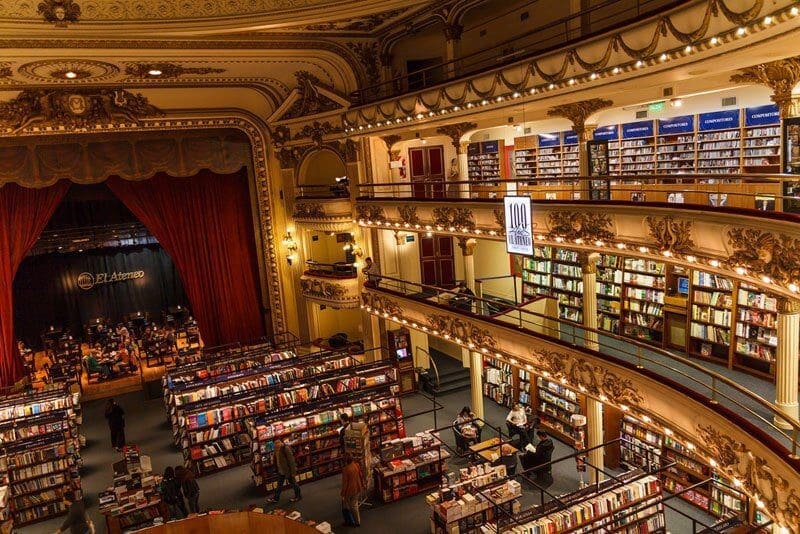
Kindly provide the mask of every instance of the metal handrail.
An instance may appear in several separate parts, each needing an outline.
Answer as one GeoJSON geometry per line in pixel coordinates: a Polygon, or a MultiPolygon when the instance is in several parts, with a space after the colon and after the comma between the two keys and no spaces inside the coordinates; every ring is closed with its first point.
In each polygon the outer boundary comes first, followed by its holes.
{"type": "MultiPolygon", "coordinates": [[[[792,457],[796,457],[800,446],[800,421],[789,418],[774,404],[724,376],[682,356],[641,342],[635,339],[580,325],[542,314],[517,306],[509,306],[509,318],[519,321],[504,323],[546,338],[556,339],[563,342],[561,326],[572,328],[572,348],[585,348],[586,341],[597,346],[596,352],[613,358],[630,360],[639,369],[644,368],[646,364],[664,369],[709,391],[708,401],[714,405],[723,400],[732,403],[736,410],[742,410],[752,416],[777,436],[792,457]],[[682,370],[643,355],[646,349],[674,363],[685,366],[710,380],[709,384],[682,370]],[[720,385],[724,385],[769,413],[769,419],[751,407],[720,389],[720,385]],[[773,423],[776,418],[785,422],[792,428],[786,431],[773,423]],[[622,342],[621,346],[612,346],[602,340],[609,339],[622,342]],[[534,326],[548,333],[540,334],[527,327],[534,326]],[[635,352],[627,352],[628,345],[635,347],[635,352]],[[554,322],[558,328],[550,327],[554,322]],[[576,344],[579,339],[583,345],[576,344]]],[[[382,276],[378,287],[366,288],[375,290],[388,289],[412,299],[431,305],[444,305],[455,295],[454,291],[386,276],[382,276]],[[442,302],[443,294],[448,299],[442,302]]],[[[459,308],[457,312],[483,319],[480,315],[459,308]]],[[[478,297],[470,297],[474,301],[487,301],[478,297]]],[[[658,375],[667,377],[662,371],[658,375]]]]}
{"type": "Polygon", "coordinates": [[[505,66],[541,53],[595,37],[621,25],[635,22],[688,3],[686,0],[678,0],[660,5],[650,6],[646,4],[662,4],[656,0],[637,0],[636,5],[622,10],[603,14],[602,18],[590,21],[596,23],[605,23],[602,27],[586,34],[581,34],[580,26],[583,20],[607,8],[620,5],[617,0],[608,0],[535,28],[489,47],[452,60],[444,61],[422,69],[395,77],[389,80],[365,87],[350,93],[350,101],[361,105],[374,102],[393,95],[398,87],[408,87],[408,81],[415,77],[422,77],[422,88],[428,89],[427,78],[434,79],[437,72],[453,71],[455,75],[448,82],[474,74],[484,69],[505,66]],[[526,38],[544,33],[554,28],[564,28],[558,32],[538,41],[524,42],[526,38]],[[629,14],[631,16],[622,23],[613,18],[629,14]],[[500,52],[487,57],[483,57],[493,51],[500,52]],[[522,42],[524,48],[516,49],[522,42]]]}
{"type": "Polygon", "coordinates": [[[438,366],[429,351],[417,345],[414,349],[423,352],[428,355],[429,361],[431,364],[433,366],[436,378],[436,383],[437,389],[440,385],[440,375],[438,370],[438,366]]]}

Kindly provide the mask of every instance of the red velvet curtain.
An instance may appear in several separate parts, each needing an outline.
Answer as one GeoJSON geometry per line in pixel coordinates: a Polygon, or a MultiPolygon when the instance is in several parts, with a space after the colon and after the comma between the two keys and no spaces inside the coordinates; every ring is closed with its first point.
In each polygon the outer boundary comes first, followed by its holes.
{"type": "Polygon", "coordinates": [[[180,274],[204,343],[209,346],[256,339],[264,335],[258,286],[257,265],[249,189],[245,169],[233,175],[218,175],[210,171],[203,171],[190,178],[174,178],[161,173],[148,180],[134,182],[112,177],[107,182],[108,186],[152,233],[172,258],[180,274]]]}
{"type": "Polygon", "coordinates": [[[0,189],[0,386],[10,386],[23,375],[23,368],[15,342],[13,316],[13,279],[22,261],[45,227],[70,185],[69,181],[63,180],[48,188],[34,189],[25,188],[12,183],[5,184],[0,189]]]}

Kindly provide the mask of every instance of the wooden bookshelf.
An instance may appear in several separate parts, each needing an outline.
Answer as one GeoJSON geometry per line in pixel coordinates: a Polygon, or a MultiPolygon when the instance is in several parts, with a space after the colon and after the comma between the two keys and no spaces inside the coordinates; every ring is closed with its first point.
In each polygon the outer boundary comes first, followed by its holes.
{"type": "Polygon", "coordinates": [[[541,426],[558,439],[572,446],[577,442],[582,442],[584,447],[587,445],[584,428],[573,426],[569,416],[576,414],[586,414],[586,400],[585,396],[555,381],[539,376],[536,380],[536,412],[541,422],[541,426]]]}
{"type": "Polygon", "coordinates": [[[8,396],[0,401],[0,485],[6,488],[3,498],[7,505],[4,509],[5,513],[0,521],[17,528],[65,514],[68,508],[62,501],[65,491],[71,491],[81,496],[81,482],[79,470],[81,464],[80,451],[81,439],[78,428],[81,421],[79,395],[69,393],[65,387],[58,386],[50,390],[8,396]]]}
{"type": "Polygon", "coordinates": [[[600,255],[597,264],[597,295],[598,329],[616,334],[620,332],[621,301],[623,270],[623,262],[621,256],[607,255],[600,255]]]}
{"type": "Polygon", "coordinates": [[[538,296],[553,296],[552,285],[552,252],[553,248],[548,246],[534,246],[534,257],[523,257],[522,284],[523,296],[530,300],[538,296]]]}
{"type": "Polygon", "coordinates": [[[657,120],[656,155],[656,174],[680,174],[696,172],[697,148],[694,115],[657,120]]]}
{"type": "Polygon", "coordinates": [[[622,295],[622,311],[623,335],[637,339],[646,343],[661,346],[663,338],[663,309],[666,284],[665,279],[665,264],[649,260],[630,258],[624,258],[623,286],[622,295]]]}
{"type": "Polygon", "coordinates": [[[654,174],[656,168],[654,122],[650,120],[624,124],[621,126],[622,132],[622,137],[619,148],[620,170],[620,175],[654,174]]]}
{"type": "Polygon", "coordinates": [[[555,248],[552,254],[552,292],[559,304],[559,318],[577,324],[583,324],[583,290],[582,273],[577,251],[555,248]]]}
{"type": "Polygon", "coordinates": [[[429,491],[439,486],[445,469],[445,460],[450,456],[448,452],[442,449],[440,440],[429,431],[425,431],[410,437],[393,439],[382,443],[379,453],[380,463],[373,468],[377,493],[384,503],[392,502],[424,492],[429,491]]]}
{"type": "Polygon", "coordinates": [[[530,185],[534,185],[535,181],[538,176],[538,160],[537,156],[538,152],[537,136],[525,136],[514,140],[514,163],[515,175],[517,179],[531,179],[530,185]]]}
{"type": "Polygon", "coordinates": [[[505,178],[501,159],[503,146],[503,140],[494,140],[469,144],[467,149],[468,177],[469,181],[484,181],[476,184],[476,188],[472,193],[473,198],[495,198],[500,188],[498,183],[491,184],[490,180],[497,180],[505,178]]]}
{"type": "Polygon", "coordinates": [[[532,385],[534,377],[530,370],[524,369],[518,369],[518,382],[517,390],[518,392],[517,401],[525,407],[531,407],[532,403],[532,396],[535,395],[535,391],[532,391],[532,385]]]}
{"type": "Polygon", "coordinates": [[[693,269],[692,273],[691,300],[691,309],[688,345],[688,353],[696,357],[728,365],[730,361],[734,285],[732,281],[724,277],[693,269]]]}
{"type": "Polygon", "coordinates": [[[735,311],[736,319],[733,367],[752,373],[767,377],[773,377],[778,340],[777,335],[777,298],[754,287],[740,282],[738,287],[735,311]]]}
{"type": "Polygon", "coordinates": [[[487,356],[483,356],[483,394],[502,406],[511,407],[515,404],[515,368],[507,363],[502,362],[487,356]]]}

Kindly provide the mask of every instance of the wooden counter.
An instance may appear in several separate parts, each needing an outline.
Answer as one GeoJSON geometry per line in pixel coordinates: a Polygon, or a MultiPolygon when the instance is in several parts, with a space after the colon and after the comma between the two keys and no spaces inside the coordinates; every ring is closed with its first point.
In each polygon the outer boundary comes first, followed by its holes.
{"type": "Polygon", "coordinates": [[[220,514],[209,514],[197,516],[141,530],[140,532],[150,534],[208,534],[222,532],[229,534],[267,533],[274,534],[320,534],[315,528],[282,516],[245,511],[220,514]]]}

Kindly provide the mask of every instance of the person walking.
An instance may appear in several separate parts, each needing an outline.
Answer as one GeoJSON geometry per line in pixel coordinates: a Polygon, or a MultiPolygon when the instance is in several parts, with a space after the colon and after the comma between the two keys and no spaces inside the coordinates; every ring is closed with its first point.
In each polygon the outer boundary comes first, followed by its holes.
{"type": "Polygon", "coordinates": [[[342,511],[345,522],[345,526],[351,526],[360,527],[361,521],[359,507],[361,495],[365,488],[361,467],[355,458],[349,454],[345,454],[343,459],[341,497],[342,501],[342,511]]]}
{"type": "Polygon", "coordinates": [[[124,410],[117,404],[113,398],[110,398],[107,403],[105,411],[105,417],[107,420],[109,427],[112,446],[119,452],[124,447],[126,442],[124,429],[125,427],[124,410]]]}
{"type": "Polygon", "coordinates": [[[176,478],[174,468],[169,466],[165,469],[160,489],[163,502],[169,507],[170,519],[182,519],[186,516],[184,503],[179,481],[176,478]]]}
{"type": "Polygon", "coordinates": [[[279,438],[275,443],[275,461],[279,477],[274,497],[270,501],[274,503],[279,502],[285,483],[289,481],[294,491],[294,497],[290,502],[296,502],[302,499],[300,488],[296,480],[296,473],[297,469],[294,454],[290,446],[279,438]]]}
{"type": "Polygon", "coordinates": [[[199,486],[195,479],[193,471],[186,469],[181,482],[182,492],[186,499],[189,513],[199,513],[199,486]]]}
{"type": "Polygon", "coordinates": [[[86,511],[84,500],[75,496],[74,492],[70,491],[65,491],[62,497],[63,501],[68,507],[67,516],[61,525],[55,532],[57,534],[69,532],[71,534],[85,534],[89,533],[94,534],[95,530],[94,525],[88,517],[86,511]]]}

